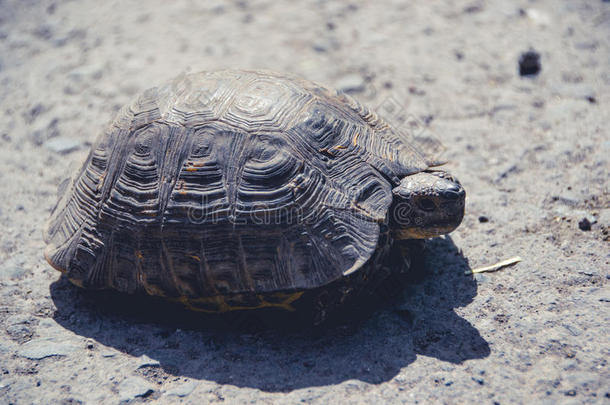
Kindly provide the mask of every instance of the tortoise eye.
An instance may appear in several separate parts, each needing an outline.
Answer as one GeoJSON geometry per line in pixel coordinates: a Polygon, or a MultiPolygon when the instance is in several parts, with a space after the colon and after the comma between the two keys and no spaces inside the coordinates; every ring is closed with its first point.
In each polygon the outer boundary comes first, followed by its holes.
{"type": "Polygon", "coordinates": [[[417,204],[422,210],[427,211],[433,211],[436,207],[436,206],[432,200],[428,198],[422,198],[418,200],[417,204]]]}

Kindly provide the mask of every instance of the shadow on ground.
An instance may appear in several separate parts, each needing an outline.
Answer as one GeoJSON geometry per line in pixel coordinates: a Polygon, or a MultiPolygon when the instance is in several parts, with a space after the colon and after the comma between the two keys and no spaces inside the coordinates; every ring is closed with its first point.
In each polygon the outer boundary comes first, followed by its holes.
{"type": "Polygon", "coordinates": [[[137,372],[158,383],[170,375],[209,380],[222,384],[256,388],[266,391],[288,391],[301,388],[334,384],[353,379],[375,384],[391,380],[403,368],[413,362],[418,354],[453,363],[460,363],[466,360],[487,357],[490,352],[489,345],[469,322],[457,315],[452,309],[470,304],[477,291],[475,279],[463,274],[469,265],[449,238],[431,240],[420,271],[410,278],[395,298],[353,304],[338,321],[319,329],[275,328],[276,324],[288,320],[274,315],[256,316],[240,315],[229,317],[204,316],[183,310],[175,305],[151,299],[134,298],[112,293],[92,293],[78,289],[62,278],[51,285],[51,296],[57,308],[54,318],[59,324],[75,333],[134,356],[145,355],[159,362],[159,366],[143,365],[137,372]]]}

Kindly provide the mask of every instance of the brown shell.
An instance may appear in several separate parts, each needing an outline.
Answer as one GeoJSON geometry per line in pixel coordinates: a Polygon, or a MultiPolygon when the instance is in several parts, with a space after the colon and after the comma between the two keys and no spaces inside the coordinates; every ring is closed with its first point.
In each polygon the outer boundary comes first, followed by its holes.
{"type": "Polygon", "coordinates": [[[46,257],[53,266],[65,272],[74,283],[88,288],[112,288],[124,292],[143,290],[153,295],[193,298],[245,293],[260,294],[318,288],[359,269],[378,247],[380,226],[385,220],[392,197],[391,190],[402,177],[428,168],[425,162],[396,131],[352,98],[307,81],[270,72],[252,71],[220,71],[184,75],[163,86],[145,91],[132,105],[126,107],[98,139],[83,166],[57,204],[45,232],[46,257]]]}

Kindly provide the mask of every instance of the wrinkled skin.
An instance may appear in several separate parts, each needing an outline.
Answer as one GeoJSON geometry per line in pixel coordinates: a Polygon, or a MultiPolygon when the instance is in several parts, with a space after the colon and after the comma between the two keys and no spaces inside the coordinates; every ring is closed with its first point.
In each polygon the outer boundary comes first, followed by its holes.
{"type": "Polygon", "coordinates": [[[393,189],[393,202],[390,214],[390,222],[393,238],[397,240],[430,238],[446,234],[454,230],[461,222],[464,214],[465,198],[465,192],[459,181],[449,174],[442,171],[426,171],[409,176],[403,179],[398,187],[393,189]]]}

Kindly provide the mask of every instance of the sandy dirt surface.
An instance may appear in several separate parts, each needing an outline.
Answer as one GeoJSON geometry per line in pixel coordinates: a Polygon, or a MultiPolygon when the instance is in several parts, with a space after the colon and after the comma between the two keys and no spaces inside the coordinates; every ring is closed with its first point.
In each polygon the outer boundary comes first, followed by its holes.
{"type": "Polygon", "coordinates": [[[599,0],[439,1],[226,1],[125,2],[0,0],[0,402],[21,404],[150,402],[161,403],[462,403],[608,403],[610,395],[610,333],[608,156],[610,151],[610,3],[599,0]],[[398,299],[360,320],[317,333],[215,328],[175,322],[154,305],[137,309],[113,296],[96,300],[66,282],[44,261],[41,229],[56,201],[58,184],[82,162],[93,139],[121,106],[143,90],[184,72],[224,68],[263,68],[290,72],[343,89],[399,125],[421,125],[444,144],[448,170],[456,174],[467,190],[467,212],[462,226],[449,237],[431,241],[423,276],[403,291],[398,299]],[[518,57],[531,48],[540,53],[541,71],[536,77],[519,77],[518,57]],[[465,276],[464,271],[519,255],[523,262],[495,273],[465,276]]]}

